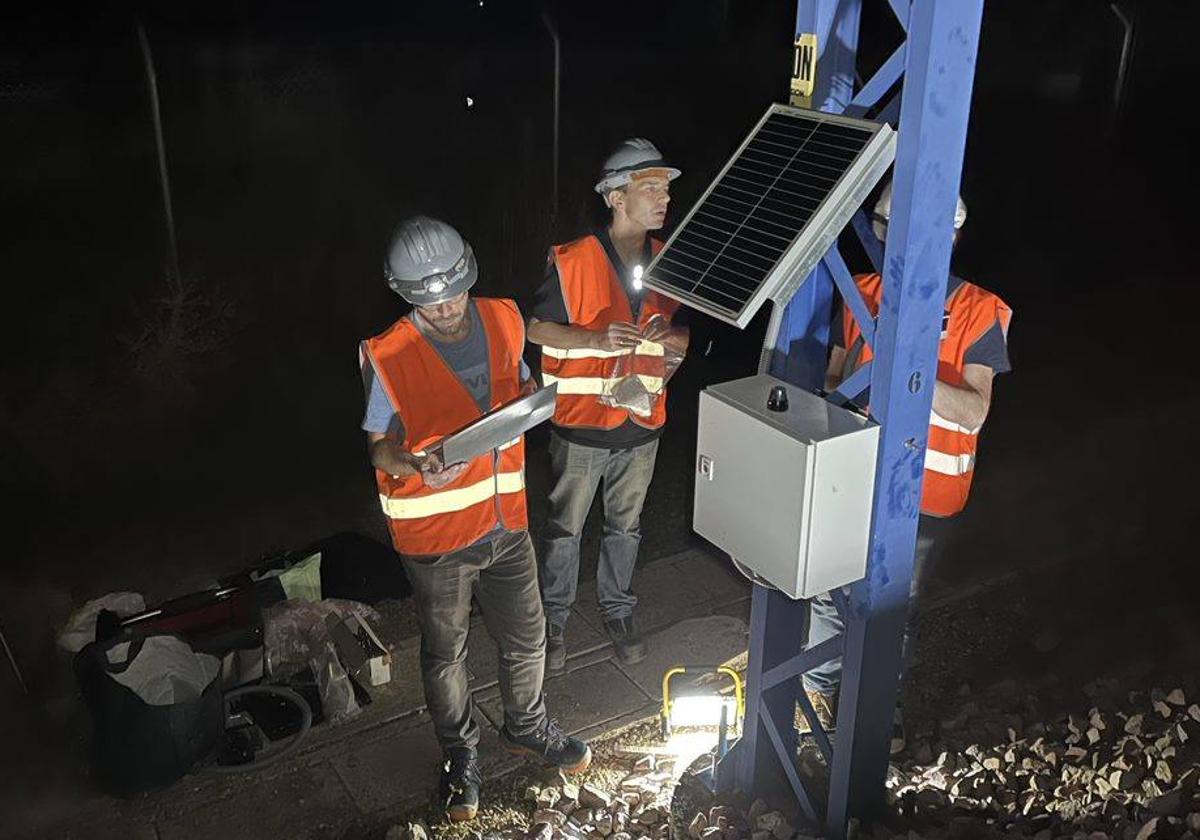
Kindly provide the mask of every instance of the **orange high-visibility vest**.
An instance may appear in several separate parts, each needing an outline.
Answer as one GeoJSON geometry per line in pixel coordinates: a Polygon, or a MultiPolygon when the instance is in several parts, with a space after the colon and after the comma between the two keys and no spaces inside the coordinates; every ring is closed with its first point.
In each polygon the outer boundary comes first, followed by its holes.
{"type": "MultiPolygon", "coordinates": [[[[564,349],[542,344],[542,369],[544,386],[558,383],[556,409],[553,421],[558,426],[608,430],[618,427],[629,419],[646,428],[660,428],[666,421],[664,346],[660,343],[643,341],[632,350],[609,351],[585,348],[564,349]],[[598,397],[609,392],[619,380],[616,376],[618,359],[625,355],[649,392],[662,391],[653,399],[651,414],[647,417],[603,404],[598,397]]],[[[593,234],[552,249],[569,323],[592,331],[602,331],[615,322],[634,322],[630,301],[599,239],[593,234]]],[[[645,295],[636,325],[643,329],[654,315],[661,315],[669,321],[680,305],[675,301],[649,289],[645,295]]],[[[656,254],[664,247],[656,240],[651,240],[652,251],[656,254]]]]}
{"type": "MultiPolygon", "coordinates": [[[[940,416],[931,409],[929,436],[926,453],[921,509],[923,513],[944,517],[956,514],[965,507],[973,477],[978,437],[981,428],[969,429],[940,416]]],[[[944,327],[939,346],[937,379],[951,385],[962,387],[966,351],[998,322],[1006,338],[1013,311],[998,297],[972,283],[964,282],[946,299],[944,327]]],[[[860,354],[855,349],[861,336],[861,331],[846,305],[843,320],[844,342],[850,353],[849,366],[855,370],[874,356],[870,348],[863,343],[860,354]]],[[[883,288],[881,276],[876,273],[854,277],[871,313],[877,315],[883,288]]]]}
{"type": "MultiPolygon", "coordinates": [[[[397,477],[375,470],[381,505],[387,518],[395,550],[404,555],[438,555],[469,546],[499,526],[512,530],[528,529],[524,475],[524,436],[474,459],[460,477],[445,487],[433,489],[425,485],[420,475],[397,477]]],[[[403,318],[382,334],[362,344],[392,404],[399,409],[405,432],[404,447],[415,454],[481,416],[479,405],[436,350],[408,318],[403,318]]],[[[513,300],[473,298],[487,339],[492,409],[519,396],[521,356],[525,341],[524,322],[513,300]]]]}

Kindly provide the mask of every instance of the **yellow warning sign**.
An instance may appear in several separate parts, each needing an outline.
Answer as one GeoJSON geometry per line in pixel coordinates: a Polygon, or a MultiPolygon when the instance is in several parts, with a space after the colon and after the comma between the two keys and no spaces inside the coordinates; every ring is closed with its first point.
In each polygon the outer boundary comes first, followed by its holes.
{"type": "Polygon", "coordinates": [[[795,43],[792,78],[790,84],[791,104],[796,105],[808,105],[814,91],[817,56],[817,39],[815,33],[803,33],[797,36],[795,43]]]}

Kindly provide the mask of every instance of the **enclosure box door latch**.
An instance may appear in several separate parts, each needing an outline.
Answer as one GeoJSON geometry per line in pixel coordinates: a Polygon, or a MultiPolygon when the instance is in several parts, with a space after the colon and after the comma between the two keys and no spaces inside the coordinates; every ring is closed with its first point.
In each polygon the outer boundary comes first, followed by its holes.
{"type": "Polygon", "coordinates": [[[708,480],[712,481],[714,477],[715,465],[711,456],[701,454],[699,457],[698,468],[699,475],[708,480]]]}
{"type": "Polygon", "coordinates": [[[801,33],[795,38],[792,76],[790,82],[790,105],[810,108],[815,86],[815,76],[817,57],[817,39],[815,33],[801,33]]]}

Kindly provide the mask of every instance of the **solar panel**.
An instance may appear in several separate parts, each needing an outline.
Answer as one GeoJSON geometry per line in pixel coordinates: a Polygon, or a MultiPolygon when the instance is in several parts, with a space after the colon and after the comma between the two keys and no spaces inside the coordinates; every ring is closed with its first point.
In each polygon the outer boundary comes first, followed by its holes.
{"type": "Polygon", "coordinates": [[[772,105],[644,272],[643,283],[661,293],[739,327],[744,327],[767,299],[785,303],[831,245],[891,163],[895,153],[895,132],[886,124],[781,105],[772,105]]]}

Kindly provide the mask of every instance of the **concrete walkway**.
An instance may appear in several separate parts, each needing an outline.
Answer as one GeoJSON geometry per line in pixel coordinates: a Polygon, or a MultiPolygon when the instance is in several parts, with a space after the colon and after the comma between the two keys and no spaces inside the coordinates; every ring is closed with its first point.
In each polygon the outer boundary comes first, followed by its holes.
{"type": "MultiPolygon", "coordinates": [[[[59,803],[53,820],[43,820],[28,836],[74,838],[159,838],[165,840],[192,838],[379,838],[395,818],[430,801],[436,782],[440,755],[425,708],[418,664],[419,638],[393,639],[392,683],[374,692],[374,702],[342,726],[316,726],[298,755],[255,774],[228,776],[201,773],[190,775],[166,791],[125,802],[93,794],[59,803]]],[[[569,657],[567,673],[548,680],[545,688],[549,712],[566,731],[592,739],[623,725],[657,714],[663,672],[673,664],[722,662],[746,649],[749,585],[719,557],[696,548],[643,566],[635,575],[634,588],[640,598],[639,617],[648,636],[650,655],[636,666],[622,667],[614,658],[595,607],[595,581],[580,586],[578,603],[567,631],[569,657]]],[[[494,780],[522,763],[502,750],[497,729],[502,720],[496,676],[496,648],[480,621],[471,629],[468,663],[483,738],[480,751],[485,775],[494,780]]],[[[412,626],[397,616],[387,616],[392,626],[412,626]]]]}

